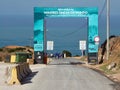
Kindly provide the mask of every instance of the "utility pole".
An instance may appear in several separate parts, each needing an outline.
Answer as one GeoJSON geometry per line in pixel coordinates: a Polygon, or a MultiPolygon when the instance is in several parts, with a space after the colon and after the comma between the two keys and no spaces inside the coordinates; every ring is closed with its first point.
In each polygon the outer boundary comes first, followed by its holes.
{"type": "Polygon", "coordinates": [[[46,45],[47,41],[46,37],[47,39],[46,34],[46,19],[44,19],[44,53],[46,53],[46,52],[47,43],[46,45]]]}
{"type": "Polygon", "coordinates": [[[109,39],[110,27],[110,0],[107,0],[107,54],[106,58],[108,61],[109,57],[109,39]]]}

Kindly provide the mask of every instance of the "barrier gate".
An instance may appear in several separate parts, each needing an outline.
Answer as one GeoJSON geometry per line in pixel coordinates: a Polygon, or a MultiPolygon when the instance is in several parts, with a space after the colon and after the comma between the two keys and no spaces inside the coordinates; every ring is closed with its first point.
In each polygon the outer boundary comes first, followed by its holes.
{"type": "Polygon", "coordinates": [[[92,60],[96,60],[97,63],[98,61],[98,44],[95,44],[95,37],[98,37],[98,8],[94,7],[90,8],[86,7],[78,8],[70,8],[60,7],[56,8],[52,7],[54,8],[42,7],[35,7],[34,10],[34,49],[35,63],[43,63],[44,52],[45,46],[44,37],[45,29],[44,25],[45,25],[44,21],[45,17],[83,17],[88,18],[88,42],[87,40],[88,44],[87,43],[88,51],[88,62],[90,62],[92,60]]]}

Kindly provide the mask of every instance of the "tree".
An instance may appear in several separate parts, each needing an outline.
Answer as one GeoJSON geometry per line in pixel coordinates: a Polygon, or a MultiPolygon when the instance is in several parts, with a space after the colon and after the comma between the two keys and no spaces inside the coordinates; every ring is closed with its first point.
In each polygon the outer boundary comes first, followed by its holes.
{"type": "Polygon", "coordinates": [[[66,54],[66,57],[71,57],[72,56],[71,52],[68,51],[68,50],[64,50],[61,52],[66,54]]]}

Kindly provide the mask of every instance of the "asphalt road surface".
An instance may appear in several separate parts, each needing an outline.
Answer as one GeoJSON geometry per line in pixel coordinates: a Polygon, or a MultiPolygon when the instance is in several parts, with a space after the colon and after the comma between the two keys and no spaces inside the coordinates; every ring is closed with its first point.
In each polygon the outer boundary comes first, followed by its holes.
{"type": "Polygon", "coordinates": [[[113,85],[114,83],[104,76],[92,70],[81,66],[76,64],[83,64],[77,60],[76,60],[69,58],[67,59],[63,59],[53,60],[46,68],[40,69],[32,81],[31,85],[28,90],[114,90],[113,87],[113,85]]]}
{"type": "Polygon", "coordinates": [[[117,90],[115,89],[114,88],[114,83],[110,80],[104,76],[97,72],[93,70],[86,68],[80,65],[83,64],[77,60],[70,58],[66,58],[68,59],[64,59],[54,60],[48,65],[43,68],[39,68],[39,66],[32,68],[33,74],[29,76],[29,77],[25,79],[22,85],[17,85],[19,86],[13,85],[15,86],[9,86],[3,88],[5,89],[0,89],[1,90],[34,90],[117,90]],[[79,65],[77,65],[78,63],[79,65]]]}

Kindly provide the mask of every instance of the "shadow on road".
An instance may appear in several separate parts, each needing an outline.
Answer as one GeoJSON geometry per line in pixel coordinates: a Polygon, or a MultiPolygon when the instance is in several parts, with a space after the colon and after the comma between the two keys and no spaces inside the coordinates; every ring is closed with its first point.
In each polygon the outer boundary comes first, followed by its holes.
{"type": "Polygon", "coordinates": [[[37,71],[35,72],[33,72],[24,79],[22,80],[21,84],[24,85],[22,84],[32,83],[31,79],[39,72],[37,71]]]}
{"type": "Polygon", "coordinates": [[[80,62],[70,62],[71,65],[77,65],[84,64],[86,63],[80,62]]]}
{"type": "Polygon", "coordinates": [[[113,88],[113,90],[120,90],[120,83],[116,82],[115,84],[111,84],[111,85],[113,88]]]}
{"type": "Polygon", "coordinates": [[[77,65],[86,64],[82,62],[60,62],[58,63],[51,63],[47,65],[77,65]]]}

